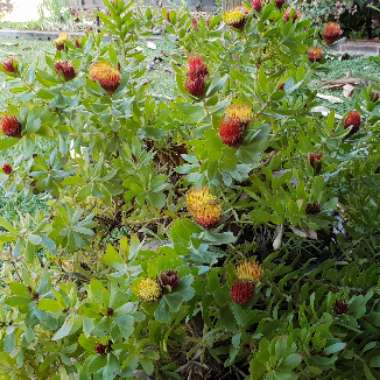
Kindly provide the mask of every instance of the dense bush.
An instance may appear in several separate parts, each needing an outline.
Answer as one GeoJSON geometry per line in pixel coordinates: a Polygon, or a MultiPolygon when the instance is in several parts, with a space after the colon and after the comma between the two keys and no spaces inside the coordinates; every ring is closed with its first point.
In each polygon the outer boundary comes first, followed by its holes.
{"type": "Polygon", "coordinates": [[[299,2],[303,12],[317,22],[322,23],[331,20],[339,21],[343,27],[347,35],[351,35],[354,37],[375,37],[380,35],[380,15],[379,2],[376,0],[342,0],[338,1],[334,0],[308,0],[299,2]]]}
{"type": "Polygon", "coordinates": [[[3,379],[283,379],[377,379],[380,373],[379,237],[379,104],[375,93],[369,88],[362,103],[341,122],[332,112],[326,119],[312,112],[317,100],[309,85],[324,51],[313,49],[315,34],[310,21],[271,2],[258,11],[243,7],[207,20],[193,18],[186,12],[141,13],[130,3],[105,1],[109,12],[100,15],[105,31],[72,42],[63,34],[55,43],[58,51],[36,67],[10,58],[1,66],[7,78],[7,103],[2,110],[0,147],[14,159],[3,164],[3,185],[11,198],[22,192],[49,194],[48,208],[10,220],[0,218],[3,253],[1,279],[1,375],[3,379]],[[152,95],[152,84],[147,78],[147,62],[138,45],[158,25],[163,25],[165,39],[176,42],[177,50],[165,61],[178,82],[174,97],[152,95]]]}

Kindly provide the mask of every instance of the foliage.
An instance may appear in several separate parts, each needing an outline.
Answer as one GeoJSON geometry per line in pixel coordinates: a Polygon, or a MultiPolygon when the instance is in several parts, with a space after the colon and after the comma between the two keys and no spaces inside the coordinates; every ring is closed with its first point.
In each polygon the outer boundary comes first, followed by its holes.
{"type": "Polygon", "coordinates": [[[300,5],[306,14],[321,23],[325,22],[326,20],[333,19],[338,20],[347,33],[352,33],[360,36],[365,35],[372,37],[378,36],[380,31],[379,26],[380,14],[379,14],[376,6],[380,6],[378,0],[342,0],[338,1],[332,0],[309,0],[307,1],[302,1],[300,5]]]}
{"type": "Polygon", "coordinates": [[[314,31],[308,18],[284,22],[283,11],[270,2],[258,13],[244,10],[245,24],[240,30],[225,26],[220,15],[195,22],[187,11],[142,12],[132,3],[106,0],[107,12],[100,16],[105,27],[101,34],[88,34],[79,42],[61,36],[56,53],[46,55],[44,62],[18,62],[17,69],[2,64],[6,83],[7,102],[1,113],[15,115],[23,127],[21,137],[0,136],[0,149],[7,153],[14,170],[10,175],[2,175],[3,187],[13,201],[18,193],[48,194],[47,208],[32,214],[26,212],[17,220],[0,217],[2,254],[0,332],[0,375],[5,379],[197,379],[375,379],[380,376],[379,307],[379,174],[379,103],[368,88],[357,106],[364,118],[357,134],[345,129],[333,112],[325,118],[310,111],[317,103],[310,84],[320,66],[308,61],[307,49],[314,44],[314,31]],[[139,47],[139,41],[158,25],[164,28],[164,38],[177,45],[167,68],[177,80],[172,99],[157,93],[147,75],[148,60],[139,47]],[[252,111],[238,114],[253,119],[245,123],[242,140],[234,147],[223,144],[218,129],[232,105],[249,105],[252,111]],[[198,54],[202,63],[201,78],[206,84],[204,96],[194,97],[186,90],[189,77],[187,58],[198,54]],[[234,303],[231,289],[238,280],[254,289],[245,305],[234,303]],[[324,153],[319,170],[308,156],[314,152],[324,153]],[[63,66],[76,72],[76,78],[66,81],[63,66]],[[203,188],[192,197],[185,197],[190,188],[203,188]],[[243,262],[246,277],[234,269],[243,262]]]}

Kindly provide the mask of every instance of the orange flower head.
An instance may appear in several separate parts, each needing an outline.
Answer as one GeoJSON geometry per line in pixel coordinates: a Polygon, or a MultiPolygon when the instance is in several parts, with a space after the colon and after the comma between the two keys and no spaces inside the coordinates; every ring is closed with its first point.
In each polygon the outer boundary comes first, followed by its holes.
{"type": "Polygon", "coordinates": [[[323,50],[319,47],[311,47],[308,51],[308,58],[310,62],[320,62],[323,58],[324,54],[323,50]]]}
{"type": "Polygon", "coordinates": [[[239,280],[248,281],[259,282],[262,278],[263,274],[263,270],[261,266],[261,265],[254,261],[244,261],[237,266],[235,270],[236,275],[239,280]]]}
{"type": "Polygon", "coordinates": [[[105,62],[95,62],[91,67],[89,73],[90,79],[99,83],[103,89],[107,91],[110,94],[114,93],[119,86],[121,81],[121,76],[120,72],[109,64],[105,62]]]}
{"type": "Polygon", "coordinates": [[[15,116],[8,115],[4,115],[6,116],[3,116],[0,122],[1,129],[3,133],[7,136],[12,137],[21,137],[21,124],[15,116]]]}
{"type": "Polygon", "coordinates": [[[238,6],[231,10],[224,13],[223,18],[224,22],[228,25],[240,30],[244,28],[247,18],[247,16],[249,12],[247,8],[243,6],[238,6]]]}
{"type": "Polygon", "coordinates": [[[322,35],[327,44],[331,44],[339,39],[343,33],[343,32],[339,24],[335,22],[327,22],[329,23],[325,24],[323,30],[322,35]]]}
{"type": "Polygon", "coordinates": [[[69,39],[68,34],[65,32],[61,32],[58,37],[54,42],[57,50],[62,50],[66,47],[65,46],[69,39]]]}
{"type": "Polygon", "coordinates": [[[13,57],[9,57],[5,59],[2,64],[3,70],[10,74],[16,74],[18,71],[18,64],[15,58],[13,57]]]}
{"type": "Polygon", "coordinates": [[[187,204],[187,208],[190,213],[194,219],[197,223],[205,228],[211,228],[215,226],[220,220],[222,212],[221,207],[216,197],[212,195],[210,191],[207,187],[204,187],[200,189],[193,189],[188,192],[186,199],[187,204]]]}
{"type": "Polygon", "coordinates": [[[253,116],[252,112],[252,108],[250,105],[246,104],[233,104],[229,106],[228,106],[226,110],[226,117],[229,119],[235,119],[239,121],[241,123],[245,125],[248,125],[250,121],[251,121],[253,116]]]}

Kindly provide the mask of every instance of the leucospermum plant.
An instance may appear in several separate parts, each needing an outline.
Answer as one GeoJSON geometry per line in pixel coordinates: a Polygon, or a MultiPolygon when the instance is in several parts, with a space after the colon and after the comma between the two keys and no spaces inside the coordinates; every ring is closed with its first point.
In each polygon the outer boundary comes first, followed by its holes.
{"type": "MultiPolygon", "coordinates": [[[[38,66],[10,57],[0,67],[6,79],[6,102],[2,105],[0,149],[8,152],[9,161],[3,163],[3,187],[11,197],[18,192],[46,194],[46,208],[11,221],[0,217],[3,260],[0,323],[1,378],[8,379],[210,379],[361,378],[361,372],[376,379],[378,368],[378,312],[378,270],[368,267],[365,254],[357,262],[343,256],[344,232],[334,232],[356,214],[346,204],[359,202],[351,188],[363,186],[365,169],[375,181],[378,121],[375,100],[368,95],[368,110],[352,110],[338,124],[333,113],[324,119],[311,112],[317,101],[309,85],[322,57],[314,42],[310,22],[283,1],[255,1],[206,20],[196,19],[186,11],[143,12],[123,0],[104,1],[108,11],[100,14],[103,31],[77,40],[61,34],[53,45],[55,50],[38,66]],[[146,57],[142,52],[143,36],[160,22],[164,39],[178,44],[170,59],[176,79],[172,97],[154,96],[146,57]]],[[[337,27],[328,26],[322,34],[327,43],[338,37],[337,27]]]]}

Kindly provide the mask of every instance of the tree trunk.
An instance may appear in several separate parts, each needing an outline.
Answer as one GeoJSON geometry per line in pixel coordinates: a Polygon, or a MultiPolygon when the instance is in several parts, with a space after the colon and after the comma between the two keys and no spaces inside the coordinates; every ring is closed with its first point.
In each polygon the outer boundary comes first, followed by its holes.
{"type": "Polygon", "coordinates": [[[223,11],[224,10],[229,10],[234,8],[242,4],[242,0],[222,0],[223,11]]]}

